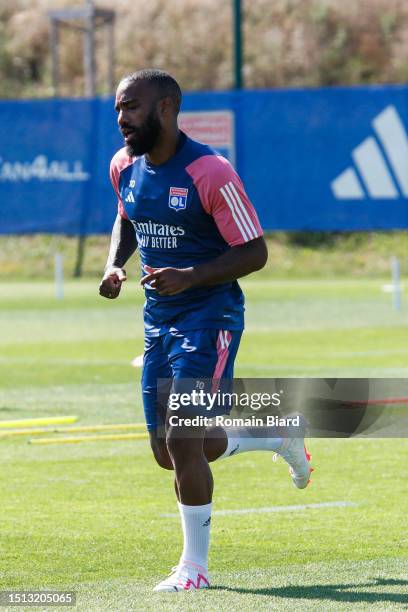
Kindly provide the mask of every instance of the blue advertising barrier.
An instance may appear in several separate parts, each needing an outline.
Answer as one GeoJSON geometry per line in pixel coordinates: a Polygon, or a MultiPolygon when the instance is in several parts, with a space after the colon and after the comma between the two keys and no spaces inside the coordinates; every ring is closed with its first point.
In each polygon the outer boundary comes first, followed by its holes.
{"type": "MultiPolygon", "coordinates": [[[[408,86],[378,86],[305,90],[277,90],[184,94],[181,125],[192,136],[207,142],[227,156],[237,168],[256,207],[264,228],[270,230],[325,230],[336,231],[397,229],[408,227],[408,86]]],[[[39,233],[92,234],[110,232],[116,213],[116,200],[108,178],[110,158],[123,143],[117,128],[112,98],[98,98],[88,100],[0,101],[0,233],[39,233]]]]}

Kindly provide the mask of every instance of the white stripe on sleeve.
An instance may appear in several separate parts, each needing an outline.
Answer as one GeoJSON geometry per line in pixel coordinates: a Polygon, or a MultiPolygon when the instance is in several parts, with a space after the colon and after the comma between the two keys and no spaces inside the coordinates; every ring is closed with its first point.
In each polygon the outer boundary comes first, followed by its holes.
{"type": "Polygon", "coordinates": [[[241,209],[249,224],[253,231],[254,237],[258,237],[258,233],[249,214],[244,205],[238,193],[234,184],[230,180],[229,185],[233,193],[234,193],[236,199],[241,209]]]}
{"type": "Polygon", "coordinates": [[[225,187],[220,187],[220,191],[224,198],[227,203],[227,204],[231,211],[234,220],[245,242],[247,242],[248,238],[243,227],[242,226],[238,218],[234,207],[231,201],[224,188],[225,187]]]}
{"type": "Polygon", "coordinates": [[[252,233],[251,229],[243,215],[241,210],[240,209],[233,193],[229,184],[228,183],[225,187],[225,188],[228,193],[235,210],[240,219],[241,223],[249,237],[249,240],[251,240],[255,237],[252,234],[252,233]]]}

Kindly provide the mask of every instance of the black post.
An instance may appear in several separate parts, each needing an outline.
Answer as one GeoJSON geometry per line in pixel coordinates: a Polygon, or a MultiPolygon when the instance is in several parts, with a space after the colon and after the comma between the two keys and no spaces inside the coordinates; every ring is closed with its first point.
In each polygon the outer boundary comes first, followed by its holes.
{"type": "MultiPolygon", "coordinates": [[[[84,68],[85,90],[85,96],[92,99],[95,95],[95,82],[96,78],[95,71],[95,10],[92,0],[86,0],[86,9],[84,35],[84,68]]],[[[74,277],[81,277],[86,244],[86,234],[81,234],[78,239],[77,250],[77,254],[74,272],[74,277]]]]}
{"type": "Polygon", "coordinates": [[[242,4],[241,0],[233,0],[233,35],[234,39],[233,43],[234,47],[234,88],[238,90],[243,88],[243,75],[242,71],[243,61],[243,45],[242,22],[242,4]]]}
{"type": "Polygon", "coordinates": [[[59,94],[59,25],[57,19],[51,19],[50,26],[50,43],[52,63],[52,76],[53,94],[56,98],[59,94]]]}
{"type": "MultiPolygon", "coordinates": [[[[105,25],[108,30],[108,75],[107,79],[108,93],[112,93],[114,76],[114,58],[113,54],[114,38],[114,29],[115,11],[105,9],[97,9],[94,5],[94,0],[85,0],[85,6],[50,11],[48,14],[50,19],[50,42],[52,58],[52,75],[54,95],[58,95],[59,83],[59,28],[63,25],[83,32],[84,38],[84,52],[83,56],[85,96],[91,99],[95,98],[96,90],[95,40],[95,29],[101,25],[105,25]]],[[[86,243],[86,211],[82,212],[80,234],[78,238],[76,260],[73,275],[77,277],[81,276],[86,243]]]]}
{"type": "Polygon", "coordinates": [[[86,242],[86,236],[81,234],[78,238],[77,247],[76,260],[73,275],[76,279],[77,278],[81,277],[82,273],[82,269],[85,250],[86,242]]]}

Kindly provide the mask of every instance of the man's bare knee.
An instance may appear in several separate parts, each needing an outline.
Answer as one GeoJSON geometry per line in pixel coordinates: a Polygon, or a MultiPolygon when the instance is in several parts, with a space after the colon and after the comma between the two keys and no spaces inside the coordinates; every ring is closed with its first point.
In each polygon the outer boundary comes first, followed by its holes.
{"type": "Polygon", "coordinates": [[[195,436],[190,436],[186,433],[185,438],[178,435],[174,435],[171,430],[167,432],[166,441],[169,456],[174,463],[179,463],[184,461],[188,458],[192,459],[195,457],[201,457],[203,454],[203,442],[202,438],[195,436]]]}

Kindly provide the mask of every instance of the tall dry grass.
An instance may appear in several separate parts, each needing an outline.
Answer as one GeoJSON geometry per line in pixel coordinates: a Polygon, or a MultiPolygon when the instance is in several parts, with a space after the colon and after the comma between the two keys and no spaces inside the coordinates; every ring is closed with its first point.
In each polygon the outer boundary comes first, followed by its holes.
{"type": "MultiPolygon", "coordinates": [[[[313,86],[339,84],[402,82],[408,80],[408,2],[404,0],[263,0],[244,0],[245,82],[247,87],[313,86]]],[[[232,0],[105,0],[98,0],[97,5],[116,9],[116,78],[145,66],[154,66],[170,70],[186,90],[207,89],[229,89],[232,85],[232,0]]],[[[0,97],[45,96],[51,94],[49,45],[47,10],[79,4],[76,0],[0,0],[0,97]]],[[[83,86],[81,39],[79,33],[64,31],[61,38],[62,94],[81,95],[83,86]]],[[[106,61],[103,45],[103,32],[97,38],[98,92],[103,93],[106,61]]]]}

